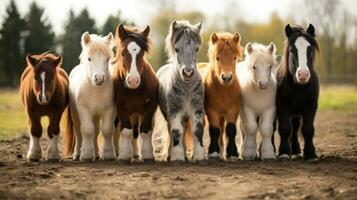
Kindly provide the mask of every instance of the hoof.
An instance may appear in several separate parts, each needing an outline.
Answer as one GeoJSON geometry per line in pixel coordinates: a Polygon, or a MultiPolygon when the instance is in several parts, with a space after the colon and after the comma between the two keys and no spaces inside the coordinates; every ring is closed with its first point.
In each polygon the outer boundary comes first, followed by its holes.
{"type": "Polygon", "coordinates": [[[144,160],[140,158],[133,158],[132,160],[131,158],[130,164],[140,164],[144,162],[144,160]]]}
{"type": "Polygon", "coordinates": [[[155,163],[155,159],[153,158],[149,158],[151,159],[144,159],[144,163],[147,164],[154,164],[155,163]]]}
{"type": "Polygon", "coordinates": [[[55,163],[60,162],[60,159],[58,158],[54,158],[50,159],[47,159],[47,162],[50,163],[55,163]]]}
{"type": "Polygon", "coordinates": [[[293,161],[298,161],[303,160],[303,156],[300,154],[293,154],[291,158],[293,161]]]}
{"type": "Polygon", "coordinates": [[[83,163],[92,163],[96,161],[90,158],[80,158],[80,161],[83,163]]]}
{"type": "Polygon", "coordinates": [[[74,156],[73,157],[74,162],[75,161],[79,161],[80,160],[80,156],[78,155],[74,156]]]}
{"type": "Polygon", "coordinates": [[[238,162],[239,161],[239,157],[231,156],[232,157],[228,157],[227,160],[229,162],[238,162]]]}
{"type": "Polygon", "coordinates": [[[29,160],[28,158],[29,162],[39,162],[41,160],[37,158],[29,158],[29,160]]]}
{"type": "Polygon", "coordinates": [[[278,161],[283,162],[291,161],[291,160],[290,156],[286,154],[283,154],[278,157],[278,161]]]}
{"type": "Polygon", "coordinates": [[[318,158],[309,158],[305,160],[305,162],[314,164],[318,163],[320,159],[318,158]]]}

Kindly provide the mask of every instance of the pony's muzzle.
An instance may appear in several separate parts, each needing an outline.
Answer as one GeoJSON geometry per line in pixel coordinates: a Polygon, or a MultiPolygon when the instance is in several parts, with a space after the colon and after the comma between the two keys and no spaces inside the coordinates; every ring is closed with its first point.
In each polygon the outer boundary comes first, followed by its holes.
{"type": "Polygon", "coordinates": [[[221,77],[224,83],[225,84],[229,84],[233,78],[233,74],[231,73],[226,74],[222,73],[221,77]]]}
{"type": "Polygon", "coordinates": [[[184,67],[182,70],[182,74],[185,80],[191,80],[192,76],[193,78],[194,73],[194,69],[191,67],[184,67]]]}
{"type": "Polygon", "coordinates": [[[260,90],[261,89],[266,89],[268,86],[269,82],[266,80],[262,80],[258,81],[258,82],[260,90]]]}
{"type": "Polygon", "coordinates": [[[302,84],[304,84],[308,82],[310,77],[310,71],[307,69],[298,69],[297,72],[297,77],[296,77],[298,82],[302,84]]]}
{"type": "Polygon", "coordinates": [[[95,74],[94,77],[94,81],[96,85],[102,85],[104,83],[105,79],[105,74],[99,75],[101,74],[95,74]]]}
{"type": "Polygon", "coordinates": [[[128,87],[132,89],[134,89],[138,87],[140,83],[141,80],[139,75],[130,75],[126,77],[126,82],[128,87]]]}
{"type": "Polygon", "coordinates": [[[39,93],[37,97],[37,100],[40,105],[46,105],[48,104],[50,99],[50,96],[47,92],[44,96],[42,93],[39,93]]]}

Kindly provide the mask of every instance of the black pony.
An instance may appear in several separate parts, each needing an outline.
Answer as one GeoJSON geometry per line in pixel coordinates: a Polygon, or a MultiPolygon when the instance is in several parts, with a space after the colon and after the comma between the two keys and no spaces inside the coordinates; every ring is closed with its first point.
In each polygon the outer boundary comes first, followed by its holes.
{"type": "Polygon", "coordinates": [[[281,139],[279,150],[279,159],[290,159],[291,155],[295,158],[301,157],[301,152],[297,133],[302,121],[301,131],[305,141],[304,152],[304,160],[316,160],[317,158],[313,142],[314,130],[314,120],[318,105],[319,89],[319,82],[317,73],[313,66],[315,56],[315,52],[319,50],[317,42],[315,38],[315,30],[314,26],[310,24],[306,31],[302,28],[298,27],[292,27],[288,24],[285,28],[285,32],[287,39],[285,46],[282,63],[278,71],[278,87],[276,100],[277,110],[278,128],[281,139]]]}

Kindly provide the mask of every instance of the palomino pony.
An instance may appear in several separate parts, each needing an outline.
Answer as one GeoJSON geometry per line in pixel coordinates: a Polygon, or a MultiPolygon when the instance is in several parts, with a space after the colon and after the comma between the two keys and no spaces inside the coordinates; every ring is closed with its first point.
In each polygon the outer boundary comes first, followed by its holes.
{"type": "Polygon", "coordinates": [[[276,66],[276,47],[274,43],[271,43],[267,46],[254,43],[248,43],[245,48],[245,53],[246,57],[244,61],[237,64],[237,73],[240,81],[242,98],[241,99],[241,108],[239,124],[242,135],[241,146],[241,158],[244,160],[251,160],[255,158],[257,150],[256,136],[258,129],[263,139],[260,148],[260,158],[264,160],[269,159],[275,159],[275,153],[271,138],[273,134],[273,125],[275,118],[275,101],[277,84],[276,79],[273,73],[276,66]]]}
{"type": "Polygon", "coordinates": [[[42,157],[42,152],[39,140],[42,134],[41,116],[49,116],[49,125],[47,131],[50,140],[47,153],[47,159],[50,161],[58,161],[60,157],[58,146],[58,138],[60,131],[60,124],[61,116],[68,104],[68,77],[66,72],[61,68],[62,58],[61,56],[58,57],[50,53],[46,53],[39,55],[31,55],[27,54],[27,66],[21,77],[20,91],[20,95],[27,114],[30,132],[30,145],[27,157],[30,161],[39,161],[42,157]]]}
{"type": "Polygon", "coordinates": [[[117,115],[119,119],[119,124],[116,129],[116,133],[120,131],[119,144],[119,160],[131,160],[131,162],[154,161],[152,141],[152,135],[153,115],[158,106],[158,80],[153,69],[144,56],[149,52],[149,36],[150,28],[148,25],[143,31],[139,31],[135,28],[120,25],[117,27],[116,40],[117,51],[116,58],[116,63],[112,73],[114,85],[115,101],[117,109],[117,115]],[[139,139],[142,139],[142,148],[140,148],[139,139]]]}
{"type": "Polygon", "coordinates": [[[82,46],[82,52],[80,56],[80,64],[73,69],[70,74],[70,82],[69,86],[70,100],[68,113],[65,118],[66,129],[64,141],[65,145],[64,153],[69,154],[73,154],[73,159],[77,160],[79,157],[81,161],[94,161],[99,155],[98,150],[97,137],[101,129],[103,137],[103,143],[102,158],[106,160],[112,160],[116,158],[113,142],[114,124],[115,109],[113,83],[109,70],[109,60],[113,57],[112,44],[113,36],[111,32],[107,36],[103,37],[85,32],[82,36],[81,42],[82,46]]]}
{"type": "Polygon", "coordinates": [[[225,152],[226,152],[228,159],[238,159],[238,153],[235,141],[236,133],[236,122],[239,114],[240,106],[240,87],[239,81],[236,75],[236,61],[242,56],[243,52],[242,48],[240,45],[240,37],[239,33],[232,34],[228,33],[211,33],[208,53],[209,63],[199,63],[199,68],[204,77],[205,95],[205,109],[209,124],[209,133],[211,140],[209,147],[209,157],[216,157],[220,155],[221,160],[226,160],[225,152]],[[228,142],[227,149],[224,150],[224,136],[228,136],[228,142]],[[226,135],[223,134],[224,130],[226,131],[226,135]]]}
{"type": "Polygon", "coordinates": [[[317,159],[313,142],[314,130],[314,120],[318,105],[319,87],[319,82],[317,73],[313,65],[316,51],[318,51],[318,44],[315,37],[315,30],[314,26],[310,24],[306,31],[299,27],[292,27],[288,24],[285,28],[285,32],[287,39],[283,56],[283,61],[278,70],[278,85],[276,102],[277,108],[278,128],[281,139],[279,150],[279,159],[288,160],[292,154],[294,158],[302,157],[297,135],[301,118],[302,122],[301,132],[305,140],[304,155],[305,160],[313,161],[317,159]],[[289,138],[291,135],[292,142],[290,145],[289,138]]]}
{"type": "MultiPolygon", "coordinates": [[[[171,139],[170,150],[169,156],[171,161],[185,161],[184,138],[184,134],[189,126],[193,137],[194,142],[193,151],[193,161],[199,161],[204,159],[205,155],[202,137],[203,137],[204,109],[204,88],[201,76],[197,69],[196,63],[197,59],[197,52],[201,43],[200,33],[202,22],[192,26],[188,21],[174,21],[170,26],[168,35],[166,39],[166,47],[169,57],[170,63],[161,67],[157,73],[160,82],[159,93],[159,103],[162,113],[167,121],[171,139]]],[[[154,123],[162,123],[160,120],[154,123]]]]}

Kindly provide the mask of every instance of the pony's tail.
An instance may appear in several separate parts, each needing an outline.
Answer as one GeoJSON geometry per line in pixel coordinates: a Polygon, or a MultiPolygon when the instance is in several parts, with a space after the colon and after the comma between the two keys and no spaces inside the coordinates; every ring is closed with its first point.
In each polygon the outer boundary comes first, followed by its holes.
{"type": "Polygon", "coordinates": [[[64,135],[63,139],[64,143],[64,155],[69,156],[73,154],[74,150],[75,140],[73,128],[73,123],[71,113],[71,109],[69,105],[68,105],[64,113],[63,117],[64,131],[64,135]]]}
{"type": "Polygon", "coordinates": [[[153,144],[155,155],[155,160],[159,161],[160,162],[166,162],[168,157],[170,144],[170,140],[169,129],[168,124],[161,111],[158,107],[154,115],[154,123],[152,136],[153,138],[153,144]]]}

